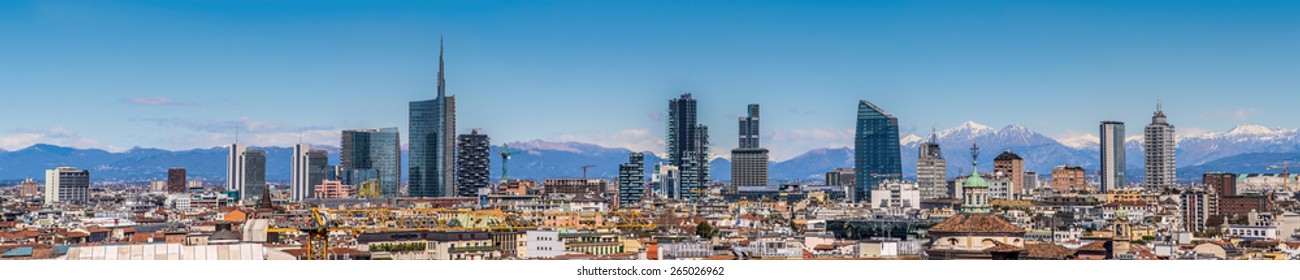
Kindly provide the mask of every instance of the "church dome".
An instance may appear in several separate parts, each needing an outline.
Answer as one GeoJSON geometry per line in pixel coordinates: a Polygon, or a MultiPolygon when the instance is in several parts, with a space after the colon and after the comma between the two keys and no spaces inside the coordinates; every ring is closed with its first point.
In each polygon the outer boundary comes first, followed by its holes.
{"type": "Polygon", "coordinates": [[[978,172],[973,172],[971,176],[965,180],[963,185],[965,188],[980,187],[986,188],[990,185],[980,176],[978,172]]]}

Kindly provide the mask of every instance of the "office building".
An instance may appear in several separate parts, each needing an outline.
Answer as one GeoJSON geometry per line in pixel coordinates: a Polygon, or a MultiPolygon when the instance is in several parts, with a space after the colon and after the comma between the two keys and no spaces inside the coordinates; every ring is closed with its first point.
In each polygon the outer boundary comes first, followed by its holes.
{"type": "Polygon", "coordinates": [[[590,195],[603,195],[610,186],[610,182],[604,179],[584,178],[558,178],[556,179],[545,179],[543,182],[543,189],[546,194],[590,195]]]}
{"type": "Polygon", "coordinates": [[[749,104],[748,109],[748,116],[739,117],[739,148],[731,150],[731,162],[732,166],[731,177],[733,186],[768,186],[768,150],[760,146],[759,104],[749,104]]]}
{"type": "Polygon", "coordinates": [[[90,185],[90,176],[88,170],[80,170],[73,167],[60,166],[54,169],[46,170],[44,201],[45,205],[60,204],[84,204],[88,202],[90,185]]]}
{"type": "Polygon", "coordinates": [[[332,177],[333,168],[328,162],[328,152],[324,150],[310,150],[306,153],[307,179],[307,188],[305,194],[301,197],[306,198],[315,197],[315,186],[322,184],[326,180],[338,180],[332,177]]]}
{"type": "Polygon", "coordinates": [[[459,192],[456,188],[456,145],[455,96],[447,96],[444,72],[444,62],[440,43],[439,64],[437,83],[437,95],[434,99],[410,102],[409,115],[410,136],[408,192],[411,197],[455,197],[459,192]]]}
{"type": "Polygon", "coordinates": [[[656,192],[666,197],[673,199],[681,199],[681,178],[679,170],[676,166],[669,165],[665,165],[662,163],[656,163],[654,171],[652,175],[652,183],[654,186],[656,192]]]}
{"type": "Polygon", "coordinates": [[[456,172],[457,196],[464,197],[476,197],[480,189],[488,188],[490,173],[489,167],[491,155],[490,150],[490,139],[488,135],[484,134],[478,129],[473,129],[470,134],[462,134],[458,136],[457,144],[458,146],[456,172]]]}
{"type": "Polygon", "coordinates": [[[182,168],[169,168],[166,185],[166,191],[169,193],[185,193],[188,189],[186,185],[187,181],[186,176],[186,169],[182,168]]]}
{"type": "Polygon", "coordinates": [[[999,173],[1010,181],[1010,194],[1015,195],[1023,194],[1025,190],[1025,175],[1024,160],[1018,155],[1009,151],[1005,151],[994,158],[994,170],[995,174],[999,173]]]}
{"type": "Polygon", "coordinates": [[[266,179],[266,151],[262,150],[245,150],[243,153],[243,162],[242,166],[243,182],[240,191],[240,197],[243,202],[248,203],[252,203],[260,200],[263,195],[268,191],[266,179]]]}
{"type": "Polygon", "coordinates": [[[944,198],[948,197],[946,189],[947,171],[946,161],[943,156],[941,148],[937,140],[937,136],[932,133],[931,137],[925,142],[919,145],[919,158],[917,162],[917,184],[921,194],[921,198],[927,200],[944,198]]]}
{"type": "MultiPolygon", "coordinates": [[[[343,130],[340,154],[340,168],[343,172],[344,184],[364,187],[368,186],[365,182],[373,180],[378,186],[382,197],[397,197],[401,177],[400,172],[400,140],[397,128],[372,128],[367,129],[343,130]]],[[[413,187],[410,192],[424,191],[413,187]]]]}
{"type": "Polygon", "coordinates": [[[1213,189],[1216,194],[1222,196],[1231,196],[1238,195],[1237,190],[1237,174],[1221,172],[1208,172],[1203,174],[1202,183],[1207,189],[1213,189]]]}
{"type": "Polygon", "coordinates": [[[901,215],[908,211],[919,211],[921,208],[921,191],[916,184],[892,180],[883,181],[881,185],[872,190],[871,209],[885,210],[892,215],[901,215]]]}
{"type": "Polygon", "coordinates": [[[310,158],[308,153],[311,151],[311,145],[299,143],[293,146],[293,156],[291,160],[290,196],[292,201],[301,201],[307,198],[315,197],[311,195],[314,185],[310,179],[311,175],[310,158]]]}
{"type": "Polygon", "coordinates": [[[1103,121],[1100,126],[1100,157],[1101,161],[1100,168],[1100,192],[1104,193],[1109,191],[1116,190],[1125,187],[1125,172],[1126,168],[1125,159],[1125,127],[1123,122],[1113,121],[1103,121]]]}
{"type": "Polygon", "coordinates": [[[320,199],[342,199],[355,197],[357,194],[357,190],[355,186],[349,185],[344,185],[341,181],[331,180],[325,180],[313,187],[313,198],[320,199]]]}
{"type": "Polygon", "coordinates": [[[618,203],[619,207],[625,207],[639,204],[643,199],[646,192],[645,184],[644,153],[629,153],[629,162],[619,165],[619,178],[618,176],[619,192],[618,203]]]}
{"type": "Polygon", "coordinates": [[[838,186],[851,188],[855,185],[854,180],[855,173],[853,168],[837,168],[833,170],[825,173],[825,184],[829,186],[838,186]]]}
{"type": "Polygon", "coordinates": [[[870,190],[886,179],[901,177],[902,169],[898,119],[866,100],[861,100],[858,107],[855,140],[854,156],[855,160],[855,188],[849,195],[853,202],[870,202],[870,190]]]}
{"type": "Polygon", "coordinates": [[[245,174],[244,173],[244,167],[245,163],[244,154],[246,147],[238,143],[234,143],[229,147],[228,151],[226,181],[226,185],[225,190],[230,191],[241,192],[243,188],[245,174]]]}
{"type": "Polygon", "coordinates": [[[676,198],[691,200],[701,197],[711,184],[709,177],[709,151],[708,130],[707,126],[697,123],[697,101],[693,99],[691,93],[685,93],[679,98],[670,99],[667,118],[667,135],[666,140],[668,156],[665,160],[667,165],[675,166],[678,170],[680,180],[676,198]]]}
{"type": "Polygon", "coordinates": [[[1144,141],[1145,149],[1145,187],[1150,188],[1166,189],[1176,186],[1176,148],[1175,127],[1167,122],[1167,118],[1158,102],[1157,109],[1152,118],[1152,123],[1145,127],[1144,141]]]}

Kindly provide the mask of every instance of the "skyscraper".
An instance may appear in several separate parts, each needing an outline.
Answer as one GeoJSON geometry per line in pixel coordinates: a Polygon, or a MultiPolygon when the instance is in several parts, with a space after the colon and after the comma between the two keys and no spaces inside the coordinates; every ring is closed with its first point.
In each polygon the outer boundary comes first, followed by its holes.
{"type": "Polygon", "coordinates": [[[855,186],[849,197],[855,202],[870,201],[870,190],[886,179],[901,177],[902,169],[898,119],[866,100],[859,101],[855,138],[855,186]]]}
{"type": "Polygon", "coordinates": [[[733,186],[766,186],[768,182],[768,150],[760,147],[759,126],[759,104],[749,104],[748,109],[748,116],[739,118],[739,148],[731,150],[731,162],[732,166],[731,177],[733,186]]]}
{"type": "Polygon", "coordinates": [[[409,115],[410,130],[409,169],[409,196],[414,197],[448,197],[457,195],[455,187],[457,178],[455,174],[456,170],[455,100],[454,96],[447,96],[444,75],[444,64],[442,47],[440,42],[439,65],[437,80],[437,95],[434,99],[410,102],[409,115]]]}
{"type": "Polygon", "coordinates": [[[243,176],[243,186],[240,190],[240,199],[246,203],[252,203],[260,200],[267,190],[266,175],[266,151],[260,150],[247,150],[243,152],[242,174],[243,176]]]}
{"type": "Polygon", "coordinates": [[[83,204],[88,202],[90,183],[89,174],[89,170],[81,170],[71,167],[62,166],[54,169],[46,170],[45,190],[44,195],[44,204],[49,205],[57,203],[62,203],[83,204]]]}
{"type": "Polygon", "coordinates": [[[669,165],[676,166],[680,175],[680,198],[690,200],[697,199],[710,186],[709,171],[708,130],[707,126],[697,123],[696,101],[690,93],[685,93],[679,98],[670,99],[667,120],[667,148],[668,156],[666,160],[669,165]]]}
{"type": "Polygon", "coordinates": [[[1125,171],[1126,167],[1125,162],[1125,127],[1123,122],[1115,121],[1103,121],[1100,126],[1100,156],[1101,160],[1100,171],[1101,179],[1100,192],[1104,193],[1112,190],[1116,190],[1125,186],[1125,171]]]}
{"type": "Polygon", "coordinates": [[[947,197],[946,184],[946,161],[942,154],[941,148],[937,141],[937,135],[932,133],[931,137],[925,142],[920,144],[919,149],[919,158],[917,162],[917,181],[920,194],[922,199],[938,199],[947,197]]]}
{"type": "Polygon", "coordinates": [[[1157,109],[1152,118],[1152,123],[1145,127],[1144,141],[1145,149],[1145,186],[1149,188],[1170,188],[1175,186],[1176,182],[1175,127],[1167,122],[1166,116],[1158,102],[1157,109]]]}
{"type": "Polygon", "coordinates": [[[168,193],[183,193],[187,191],[186,183],[186,169],[182,168],[170,168],[168,171],[168,177],[166,187],[168,193]]]}
{"type": "Polygon", "coordinates": [[[1007,176],[1011,182],[1010,191],[1010,197],[1016,197],[1024,193],[1025,188],[1025,175],[1024,160],[1018,155],[1008,150],[998,155],[994,160],[994,172],[1003,174],[1001,176],[1007,176]]]}
{"type": "Polygon", "coordinates": [[[315,197],[313,194],[316,185],[320,184],[328,177],[328,155],[326,151],[320,150],[311,150],[310,144],[296,144],[293,149],[293,157],[291,163],[291,198],[294,202],[315,197]]]}
{"type": "Polygon", "coordinates": [[[398,196],[400,180],[400,136],[397,128],[373,128],[367,129],[343,130],[340,154],[340,166],[345,184],[361,187],[367,186],[366,181],[373,181],[378,184],[381,196],[394,197],[398,196]]]}
{"type": "Polygon", "coordinates": [[[244,186],[244,161],[244,152],[246,151],[246,147],[238,143],[234,143],[228,149],[226,185],[226,190],[239,192],[241,193],[244,186]]]}
{"type": "Polygon", "coordinates": [[[618,197],[619,207],[625,207],[639,203],[644,198],[645,190],[645,185],[644,154],[635,152],[629,154],[629,161],[619,166],[618,188],[619,186],[618,197]]]}
{"type": "Polygon", "coordinates": [[[489,165],[491,156],[490,149],[490,139],[488,135],[484,134],[478,129],[473,129],[470,134],[462,134],[458,136],[458,148],[456,170],[456,183],[458,187],[457,195],[463,197],[476,197],[479,189],[488,187],[490,174],[489,165]]]}

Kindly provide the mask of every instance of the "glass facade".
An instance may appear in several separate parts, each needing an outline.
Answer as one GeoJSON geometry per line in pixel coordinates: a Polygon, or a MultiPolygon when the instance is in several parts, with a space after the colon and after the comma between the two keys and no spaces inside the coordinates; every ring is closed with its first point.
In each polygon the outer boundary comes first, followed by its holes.
{"type": "Polygon", "coordinates": [[[855,138],[855,187],[851,195],[854,202],[870,201],[871,190],[886,179],[901,177],[902,169],[898,119],[873,104],[864,100],[859,102],[855,138]]]}
{"type": "Polygon", "coordinates": [[[699,198],[710,185],[709,172],[708,127],[697,123],[696,102],[690,93],[685,93],[680,98],[670,99],[667,120],[667,132],[668,164],[678,168],[681,176],[679,197],[673,197],[691,200],[699,198]]]}
{"type": "Polygon", "coordinates": [[[244,170],[244,187],[242,191],[241,199],[246,202],[256,201],[262,197],[267,188],[266,179],[266,152],[262,150],[245,150],[243,158],[244,162],[243,166],[244,170]]]}
{"type": "Polygon", "coordinates": [[[644,154],[640,153],[630,153],[628,162],[620,165],[618,181],[619,187],[618,199],[620,208],[640,203],[643,198],[645,193],[644,166],[644,154]]]}
{"type": "Polygon", "coordinates": [[[370,129],[348,130],[343,131],[340,164],[343,171],[345,184],[357,185],[371,178],[358,174],[373,174],[374,178],[379,182],[381,194],[386,197],[397,197],[400,180],[400,136],[397,128],[383,128],[381,129],[370,129]]]}

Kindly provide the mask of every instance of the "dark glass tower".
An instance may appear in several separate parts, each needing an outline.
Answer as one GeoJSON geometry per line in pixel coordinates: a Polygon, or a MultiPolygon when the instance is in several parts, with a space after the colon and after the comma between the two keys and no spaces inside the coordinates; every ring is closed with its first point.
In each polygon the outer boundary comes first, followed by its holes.
{"type": "Polygon", "coordinates": [[[620,165],[618,181],[619,187],[618,199],[619,203],[619,207],[627,207],[641,202],[646,192],[645,185],[644,154],[640,153],[630,153],[628,162],[620,165]]]}
{"type": "Polygon", "coordinates": [[[358,186],[358,189],[369,184],[367,181],[373,181],[378,184],[381,195],[388,197],[397,197],[400,180],[400,138],[397,128],[383,128],[381,129],[371,129],[343,130],[340,154],[340,163],[345,184],[358,186]]]}
{"type": "Polygon", "coordinates": [[[668,164],[678,167],[681,177],[679,196],[674,198],[693,200],[700,197],[710,184],[709,175],[708,127],[697,123],[696,101],[690,93],[685,93],[681,97],[670,100],[667,121],[667,140],[668,164]]]}
{"type": "Polygon", "coordinates": [[[884,180],[890,178],[897,178],[901,176],[902,170],[898,119],[868,101],[863,100],[859,102],[857,118],[854,155],[855,159],[855,186],[851,196],[854,202],[870,201],[871,190],[884,180]]]}
{"type": "Polygon", "coordinates": [[[437,77],[437,95],[435,99],[410,102],[409,123],[410,130],[409,169],[409,197],[447,197],[457,195],[454,182],[456,178],[455,173],[455,98],[446,95],[443,56],[440,48],[438,79],[437,77]]]}

